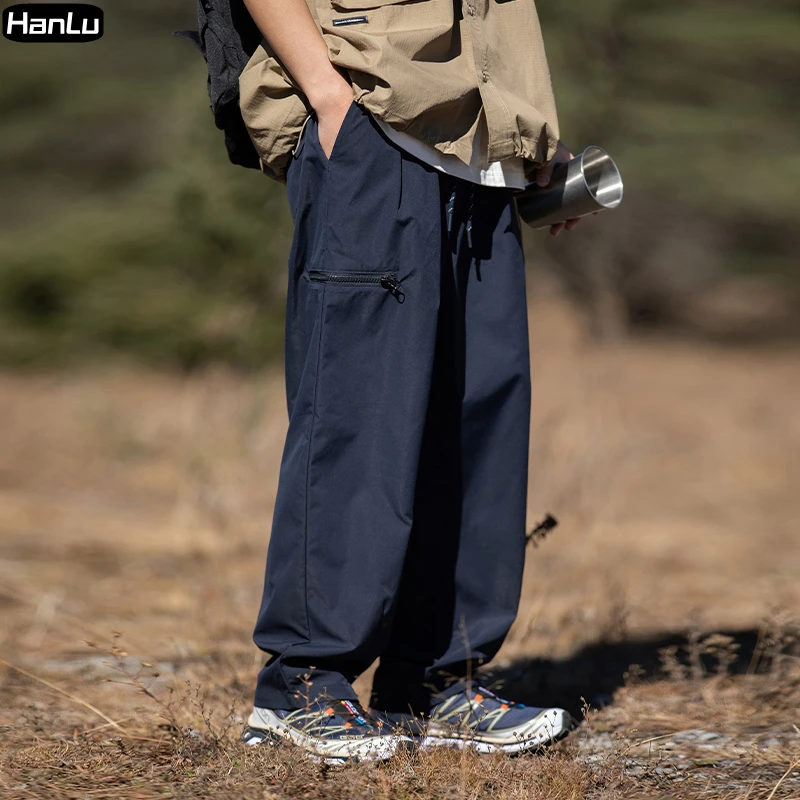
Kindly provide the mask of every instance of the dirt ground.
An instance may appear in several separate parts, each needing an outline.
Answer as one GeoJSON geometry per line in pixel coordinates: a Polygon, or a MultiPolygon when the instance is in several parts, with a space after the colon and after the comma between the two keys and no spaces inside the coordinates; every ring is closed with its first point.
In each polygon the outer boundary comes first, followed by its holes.
{"type": "Polygon", "coordinates": [[[547,753],[508,760],[463,754],[409,755],[381,767],[360,764],[335,771],[309,763],[283,748],[246,751],[236,740],[262,658],[249,640],[259,595],[286,416],[281,376],[276,372],[247,378],[220,371],[180,378],[121,366],[77,374],[0,376],[0,798],[294,797],[317,798],[564,798],[597,797],[800,798],[800,660],[797,649],[800,590],[800,351],[795,347],[732,348],[694,342],[643,340],[604,346],[587,343],[569,309],[546,295],[530,308],[534,396],[529,518],[531,527],[549,511],[562,523],[544,541],[530,548],[520,615],[490,679],[515,699],[589,710],[579,731],[547,753]]]}

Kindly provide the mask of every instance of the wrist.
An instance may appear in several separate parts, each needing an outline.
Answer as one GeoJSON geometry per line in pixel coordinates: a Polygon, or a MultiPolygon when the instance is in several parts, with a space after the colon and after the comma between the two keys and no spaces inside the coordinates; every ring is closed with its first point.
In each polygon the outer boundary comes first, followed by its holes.
{"type": "Polygon", "coordinates": [[[353,99],[353,91],[351,86],[341,73],[332,67],[330,74],[312,86],[307,87],[306,95],[311,106],[318,115],[349,106],[353,99]]]}

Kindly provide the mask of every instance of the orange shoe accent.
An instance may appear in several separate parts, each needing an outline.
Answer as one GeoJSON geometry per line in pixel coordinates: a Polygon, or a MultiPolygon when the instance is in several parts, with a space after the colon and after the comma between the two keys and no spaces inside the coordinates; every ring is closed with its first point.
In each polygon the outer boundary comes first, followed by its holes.
{"type": "Polygon", "coordinates": [[[474,698],[474,701],[478,703],[481,703],[483,700],[484,699],[482,695],[480,694],[476,694],[474,698]]]}
{"type": "Polygon", "coordinates": [[[352,723],[350,722],[346,722],[344,726],[346,728],[350,728],[352,727],[352,723]]]}
{"type": "Polygon", "coordinates": [[[335,713],[333,708],[327,708],[325,712],[326,715],[332,715],[335,713]]]}
{"type": "Polygon", "coordinates": [[[509,705],[505,703],[501,704],[501,709],[506,710],[510,709],[509,708],[509,705]]]}

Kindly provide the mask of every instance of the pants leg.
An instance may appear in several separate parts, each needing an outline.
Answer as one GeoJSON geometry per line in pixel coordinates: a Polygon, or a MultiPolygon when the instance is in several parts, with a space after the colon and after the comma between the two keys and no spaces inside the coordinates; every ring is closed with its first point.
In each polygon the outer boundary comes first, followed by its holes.
{"type": "Polygon", "coordinates": [[[530,401],[530,381],[524,263],[517,214],[510,191],[458,185],[452,235],[443,250],[440,316],[433,383],[419,469],[413,527],[389,643],[374,680],[372,705],[390,711],[428,711],[432,691],[442,690],[450,677],[463,678],[471,668],[494,658],[517,613],[524,560],[530,401]],[[472,217],[471,236],[465,230],[472,217]]]}
{"type": "Polygon", "coordinates": [[[286,332],[286,367],[289,422],[268,555],[263,598],[254,635],[255,644],[272,656],[257,679],[256,706],[293,709],[321,696],[355,700],[350,682],[380,654],[386,643],[412,525],[415,486],[433,366],[439,298],[439,268],[441,261],[441,210],[438,174],[387,142],[367,112],[354,104],[348,113],[330,159],[323,154],[312,118],[288,174],[288,193],[296,228],[291,257],[286,332]],[[389,274],[402,284],[402,295],[378,281],[389,274]]]}

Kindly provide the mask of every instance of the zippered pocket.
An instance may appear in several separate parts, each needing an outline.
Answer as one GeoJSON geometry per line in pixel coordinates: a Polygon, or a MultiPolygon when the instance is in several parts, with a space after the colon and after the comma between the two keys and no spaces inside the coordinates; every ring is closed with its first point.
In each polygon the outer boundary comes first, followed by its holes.
{"type": "Polygon", "coordinates": [[[402,290],[402,285],[398,279],[396,273],[342,272],[337,273],[318,270],[309,270],[308,275],[311,282],[359,286],[374,286],[383,288],[391,294],[400,303],[404,303],[405,295],[402,290]]]}

